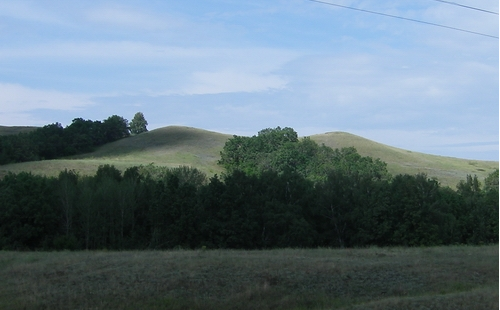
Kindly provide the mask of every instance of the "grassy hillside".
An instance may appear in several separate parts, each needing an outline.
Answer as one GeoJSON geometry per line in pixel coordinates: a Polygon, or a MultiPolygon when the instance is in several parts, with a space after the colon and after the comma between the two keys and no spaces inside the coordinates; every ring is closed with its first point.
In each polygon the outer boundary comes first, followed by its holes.
{"type": "Polygon", "coordinates": [[[11,171],[15,173],[23,171],[30,171],[36,174],[42,174],[55,177],[62,169],[73,169],[83,174],[94,174],[100,164],[111,164],[122,170],[132,166],[154,164],[160,166],[177,167],[181,165],[196,167],[209,175],[219,174],[224,170],[216,164],[226,140],[233,136],[189,127],[171,126],[161,128],[104,145],[94,152],[65,159],[12,164],[0,166],[0,177],[11,171]]]}
{"type": "Polygon", "coordinates": [[[477,247],[463,246],[420,248],[317,249],[285,249],[262,251],[208,250],[187,251],[57,252],[0,252],[0,309],[7,309],[253,309],[464,309],[498,309],[498,245],[477,247]]]}
{"type": "MultiPolygon", "coordinates": [[[[217,164],[222,149],[226,141],[233,136],[189,127],[169,126],[108,144],[91,153],[78,156],[69,159],[22,163],[0,166],[0,176],[10,172],[31,171],[37,174],[56,175],[63,169],[74,169],[84,174],[93,174],[99,165],[106,164],[111,164],[122,170],[135,165],[146,165],[152,163],[161,166],[176,167],[180,165],[186,165],[198,168],[209,175],[220,174],[223,170],[217,164]]],[[[418,153],[392,147],[371,141],[351,134],[339,132],[310,136],[314,141],[335,148],[354,146],[361,155],[380,159],[387,162],[389,171],[393,174],[404,173],[414,174],[424,172],[430,177],[436,177],[444,185],[454,186],[468,174],[477,175],[481,181],[498,166],[498,162],[475,161],[446,157],[418,153]]]]}
{"type": "Polygon", "coordinates": [[[39,127],[23,126],[0,126],[0,136],[3,135],[14,135],[23,132],[28,132],[36,130],[39,127]]]}
{"type": "Polygon", "coordinates": [[[361,155],[380,159],[388,164],[388,169],[393,175],[398,174],[408,174],[425,173],[430,177],[436,177],[443,185],[447,185],[453,188],[460,180],[464,180],[468,174],[473,175],[477,175],[481,181],[489,174],[499,167],[498,162],[492,161],[468,160],[449,157],[432,155],[410,151],[389,146],[372,141],[355,135],[343,132],[332,132],[323,134],[311,136],[311,139],[320,144],[324,144],[335,149],[348,146],[354,146],[361,155]]]}

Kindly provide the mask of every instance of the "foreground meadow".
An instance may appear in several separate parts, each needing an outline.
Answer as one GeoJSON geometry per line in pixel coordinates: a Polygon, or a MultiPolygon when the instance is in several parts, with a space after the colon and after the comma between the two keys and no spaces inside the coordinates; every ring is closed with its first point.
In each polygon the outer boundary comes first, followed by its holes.
{"type": "Polygon", "coordinates": [[[0,252],[0,309],[7,309],[498,309],[498,276],[499,272],[498,245],[477,247],[463,246],[421,248],[314,249],[287,249],[258,251],[226,250],[167,251],[81,252],[0,252]]]}

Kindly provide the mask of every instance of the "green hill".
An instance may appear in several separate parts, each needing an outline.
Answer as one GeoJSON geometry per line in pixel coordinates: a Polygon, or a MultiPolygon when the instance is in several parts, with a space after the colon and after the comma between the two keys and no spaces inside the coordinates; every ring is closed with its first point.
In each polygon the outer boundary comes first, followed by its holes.
{"type": "Polygon", "coordinates": [[[233,136],[189,127],[169,126],[154,130],[104,145],[93,152],[64,159],[19,163],[0,166],[0,177],[11,171],[15,173],[23,171],[30,171],[36,174],[55,176],[61,171],[65,169],[78,171],[82,174],[94,174],[99,165],[111,164],[122,170],[132,166],[153,164],[158,166],[177,167],[183,165],[195,167],[210,175],[219,174],[224,170],[216,164],[226,140],[233,136]]]}
{"type": "MultiPolygon", "coordinates": [[[[36,174],[42,174],[55,176],[63,169],[74,169],[83,174],[94,174],[100,164],[111,164],[122,170],[135,165],[147,165],[151,163],[159,166],[176,167],[183,165],[195,167],[210,175],[223,173],[223,168],[216,165],[225,142],[233,136],[189,127],[175,126],[168,126],[124,139],[102,146],[94,152],[65,159],[22,163],[0,166],[0,176],[10,172],[31,171],[36,174]]],[[[430,177],[436,177],[444,185],[454,186],[468,174],[476,175],[481,180],[498,167],[498,162],[490,161],[474,161],[413,152],[384,145],[355,135],[341,132],[334,132],[311,136],[311,139],[321,144],[335,148],[354,146],[361,155],[380,159],[388,164],[388,169],[392,174],[405,173],[411,174],[420,173],[425,173],[430,177]]]]}
{"type": "Polygon", "coordinates": [[[40,127],[24,126],[0,126],[0,136],[3,135],[14,135],[23,132],[28,132],[36,130],[36,129],[40,127]]]}
{"type": "Polygon", "coordinates": [[[499,167],[498,161],[489,161],[471,160],[426,154],[397,148],[378,143],[352,134],[342,132],[332,132],[323,134],[311,136],[311,139],[320,144],[324,144],[335,149],[348,146],[354,146],[361,155],[380,159],[387,163],[389,172],[394,175],[397,174],[411,174],[424,173],[431,177],[436,177],[442,185],[447,185],[453,188],[461,180],[465,180],[467,174],[472,175],[477,175],[478,179],[482,181],[485,177],[499,167]]]}

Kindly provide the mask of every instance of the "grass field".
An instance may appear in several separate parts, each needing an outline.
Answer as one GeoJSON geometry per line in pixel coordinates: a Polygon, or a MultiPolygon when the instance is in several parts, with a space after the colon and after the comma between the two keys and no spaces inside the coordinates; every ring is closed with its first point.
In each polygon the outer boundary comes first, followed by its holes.
{"type": "Polygon", "coordinates": [[[28,132],[36,130],[39,127],[25,126],[0,126],[0,135],[14,135],[23,132],[28,132]]]}
{"type": "Polygon", "coordinates": [[[460,246],[421,248],[314,249],[288,249],[256,251],[210,250],[185,251],[63,252],[0,252],[0,309],[7,309],[454,309],[498,309],[498,276],[499,270],[498,245],[474,247],[460,246]]]}
{"type": "MultiPolygon", "coordinates": [[[[188,127],[174,126],[168,126],[102,146],[93,153],[85,154],[66,159],[13,164],[0,166],[0,177],[9,172],[31,171],[36,174],[55,176],[64,169],[73,169],[83,174],[94,174],[98,166],[104,164],[111,164],[122,170],[135,165],[146,165],[153,163],[158,166],[177,167],[181,165],[195,167],[209,175],[220,174],[224,170],[216,164],[220,157],[220,152],[230,135],[188,127]]],[[[324,144],[333,148],[338,148],[354,146],[361,155],[380,159],[388,164],[388,169],[391,174],[407,173],[408,174],[425,173],[430,177],[435,177],[444,185],[454,188],[460,180],[465,180],[467,174],[477,175],[481,182],[487,175],[499,167],[497,161],[488,161],[470,160],[425,154],[396,148],[378,143],[355,135],[341,132],[329,133],[311,136],[311,139],[320,144],[324,144]]]]}

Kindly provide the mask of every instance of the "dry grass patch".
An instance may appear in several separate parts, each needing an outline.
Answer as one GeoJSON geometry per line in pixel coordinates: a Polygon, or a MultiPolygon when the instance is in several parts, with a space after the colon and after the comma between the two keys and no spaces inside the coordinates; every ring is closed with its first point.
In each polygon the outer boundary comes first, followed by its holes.
{"type": "Polygon", "coordinates": [[[0,252],[0,308],[17,309],[134,309],[140,308],[159,309],[332,309],[336,308],[375,309],[401,308],[414,309],[442,309],[452,304],[457,309],[487,309],[498,308],[498,246],[475,247],[397,248],[380,249],[376,248],[344,250],[332,249],[248,251],[215,250],[183,251],[69,252],[0,252]]]}

